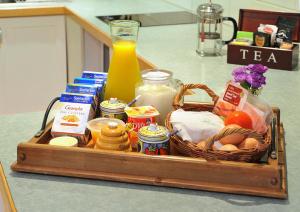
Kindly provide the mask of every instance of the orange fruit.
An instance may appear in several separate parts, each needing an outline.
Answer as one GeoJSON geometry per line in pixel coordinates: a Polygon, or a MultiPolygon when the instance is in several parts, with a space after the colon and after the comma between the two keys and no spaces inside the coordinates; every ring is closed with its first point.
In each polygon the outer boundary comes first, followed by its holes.
{"type": "Polygon", "coordinates": [[[235,111],[231,113],[226,117],[224,122],[225,126],[233,124],[239,125],[240,127],[248,129],[252,129],[252,122],[251,118],[247,113],[240,111],[235,111]]]}

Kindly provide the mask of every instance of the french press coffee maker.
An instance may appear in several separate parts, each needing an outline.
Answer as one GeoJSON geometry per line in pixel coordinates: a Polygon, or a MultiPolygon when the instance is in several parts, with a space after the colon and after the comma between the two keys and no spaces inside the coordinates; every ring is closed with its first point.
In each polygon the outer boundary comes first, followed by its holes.
{"type": "Polygon", "coordinates": [[[237,30],[238,30],[237,23],[234,18],[230,17],[222,17],[223,10],[222,6],[218,4],[213,4],[210,0],[209,3],[202,4],[197,8],[198,20],[198,46],[196,52],[201,56],[216,56],[221,55],[221,50],[223,45],[227,44],[236,38],[237,30]],[[233,34],[231,39],[227,41],[222,40],[222,21],[231,21],[233,25],[233,34]]]}

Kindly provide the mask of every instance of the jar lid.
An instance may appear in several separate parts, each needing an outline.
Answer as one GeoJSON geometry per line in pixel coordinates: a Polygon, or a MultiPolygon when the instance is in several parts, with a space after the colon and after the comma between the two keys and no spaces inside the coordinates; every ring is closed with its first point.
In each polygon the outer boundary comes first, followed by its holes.
{"type": "Polygon", "coordinates": [[[158,126],[157,124],[150,124],[150,125],[142,127],[139,131],[138,133],[138,137],[143,140],[153,142],[157,142],[166,141],[170,138],[168,136],[169,132],[166,128],[162,126],[158,126]]]}
{"type": "Polygon", "coordinates": [[[142,71],[142,79],[145,81],[156,83],[162,83],[166,82],[171,79],[172,75],[173,75],[171,71],[164,70],[160,69],[150,69],[142,71]]]}
{"type": "Polygon", "coordinates": [[[116,122],[112,121],[108,122],[101,130],[101,134],[108,137],[119,137],[124,135],[125,133],[125,127],[122,125],[116,122]]]}
{"type": "Polygon", "coordinates": [[[214,4],[210,2],[211,3],[201,4],[197,9],[197,13],[200,17],[201,18],[208,18],[212,19],[215,18],[219,18],[223,11],[223,7],[219,4],[214,4]]]}
{"type": "Polygon", "coordinates": [[[101,102],[100,106],[102,110],[107,110],[116,112],[119,111],[124,111],[124,109],[127,105],[127,104],[121,101],[116,98],[110,98],[110,100],[106,100],[102,102],[101,102]]]}
{"type": "Polygon", "coordinates": [[[87,127],[90,131],[101,132],[101,130],[107,123],[112,122],[117,122],[117,123],[122,125],[125,126],[125,124],[122,120],[113,118],[95,118],[97,119],[93,119],[89,121],[88,120],[87,127]]]}
{"type": "Polygon", "coordinates": [[[128,117],[140,118],[144,118],[155,117],[159,115],[159,113],[157,109],[152,106],[139,106],[137,107],[126,107],[125,109],[125,113],[126,113],[128,117]]]}

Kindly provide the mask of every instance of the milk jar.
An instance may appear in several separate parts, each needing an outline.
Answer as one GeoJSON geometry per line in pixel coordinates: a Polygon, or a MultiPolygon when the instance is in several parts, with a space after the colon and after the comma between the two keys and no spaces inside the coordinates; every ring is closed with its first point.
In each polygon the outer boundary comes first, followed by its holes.
{"type": "Polygon", "coordinates": [[[136,96],[140,95],[140,97],[136,103],[137,106],[153,106],[158,110],[160,114],[157,119],[158,125],[164,125],[165,118],[169,112],[173,110],[172,103],[175,96],[180,85],[181,84],[179,80],[174,80],[172,77],[172,72],[164,70],[146,70],[142,72],[142,78],[143,82],[139,84],[136,88],[136,93],[135,91],[136,96]]]}

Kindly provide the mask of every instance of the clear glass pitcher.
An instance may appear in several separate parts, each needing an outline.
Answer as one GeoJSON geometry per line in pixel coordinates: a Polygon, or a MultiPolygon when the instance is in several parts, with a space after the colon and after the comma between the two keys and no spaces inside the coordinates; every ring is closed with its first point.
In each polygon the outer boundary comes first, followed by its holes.
{"type": "Polygon", "coordinates": [[[218,4],[214,4],[210,2],[208,3],[200,5],[197,10],[198,18],[198,46],[196,52],[201,56],[216,56],[221,55],[221,50],[223,45],[227,44],[233,40],[236,36],[238,28],[235,19],[230,17],[223,17],[223,10],[222,6],[218,4]],[[227,41],[222,41],[222,25],[223,21],[231,21],[233,25],[233,34],[231,39],[227,41]]]}
{"type": "Polygon", "coordinates": [[[150,69],[142,71],[142,76],[143,82],[138,84],[136,88],[136,96],[140,95],[140,97],[135,104],[138,106],[146,106],[150,105],[154,107],[158,110],[160,114],[157,118],[157,123],[160,125],[164,125],[167,114],[173,110],[173,100],[176,94],[179,90],[182,83],[180,80],[174,79],[172,77],[172,72],[170,71],[159,69],[150,69]]]}
{"type": "Polygon", "coordinates": [[[127,103],[134,99],[135,95],[135,88],[136,84],[140,82],[141,78],[140,69],[136,53],[136,43],[138,35],[139,23],[135,21],[125,20],[118,20],[110,22],[110,27],[113,44],[113,54],[110,63],[109,68],[108,77],[105,90],[105,99],[116,98],[123,101],[127,103]]]}

